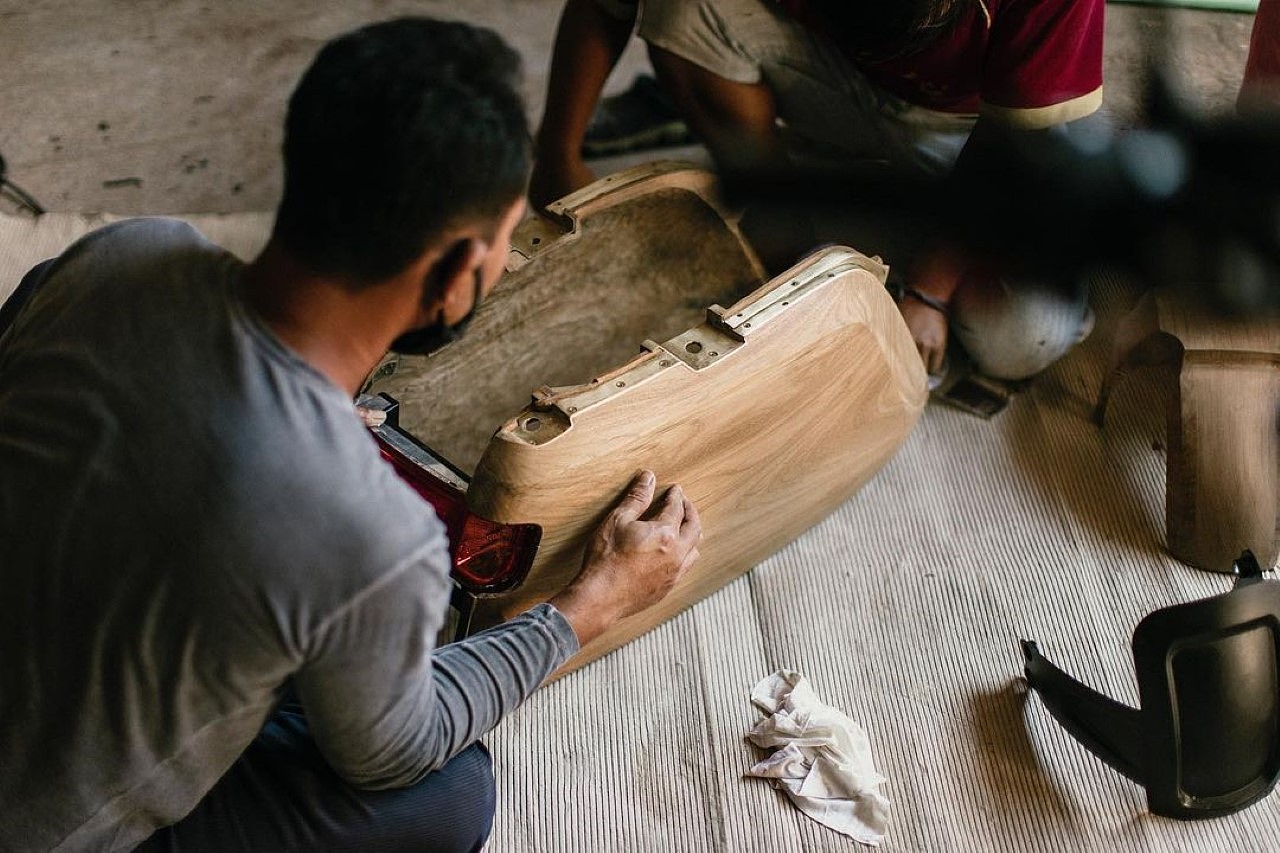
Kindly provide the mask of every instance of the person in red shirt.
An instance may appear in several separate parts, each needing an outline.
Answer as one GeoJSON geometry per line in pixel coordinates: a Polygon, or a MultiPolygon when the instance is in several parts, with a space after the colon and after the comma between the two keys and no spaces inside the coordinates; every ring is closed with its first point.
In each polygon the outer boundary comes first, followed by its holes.
{"type": "Polygon", "coordinates": [[[1252,29],[1250,43],[1238,103],[1241,109],[1273,111],[1280,106],[1280,0],[1260,0],[1252,29]]]}
{"type": "MultiPolygon", "coordinates": [[[[529,197],[539,208],[593,180],[581,154],[582,140],[605,81],[633,30],[647,43],[656,75],[692,130],[706,144],[718,166],[736,170],[775,169],[782,165],[877,161],[928,174],[944,173],[994,125],[1031,132],[1058,132],[1094,115],[1102,102],[1103,0],[739,0],[567,0],[558,31],[529,197]]],[[[963,252],[924,248],[910,264],[902,312],[930,373],[942,372],[950,331],[979,370],[991,377],[1014,380],[1037,374],[1089,333],[1093,319],[1081,288],[1016,286],[1001,278],[976,274],[963,252]]],[[[840,236],[811,230],[810,245],[840,236]]]]}

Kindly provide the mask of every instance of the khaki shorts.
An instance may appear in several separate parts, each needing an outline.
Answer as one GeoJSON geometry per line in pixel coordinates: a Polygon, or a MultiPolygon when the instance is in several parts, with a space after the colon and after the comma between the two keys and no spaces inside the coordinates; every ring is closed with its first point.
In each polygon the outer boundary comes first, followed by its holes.
{"type": "Polygon", "coordinates": [[[789,17],[771,0],[641,0],[636,33],[648,44],[678,56],[726,79],[747,84],[766,83],[772,91],[794,155],[805,161],[855,158],[893,162],[934,173],[949,170],[967,139],[977,116],[937,112],[911,104],[871,84],[834,45],[789,17]]]}

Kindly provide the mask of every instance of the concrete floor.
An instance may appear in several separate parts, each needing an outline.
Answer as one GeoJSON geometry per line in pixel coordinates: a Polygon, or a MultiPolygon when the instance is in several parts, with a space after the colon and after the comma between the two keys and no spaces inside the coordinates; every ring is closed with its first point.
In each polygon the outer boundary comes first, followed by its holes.
{"type": "MultiPolygon", "coordinates": [[[[532,119],[540,114],[560,0],[365,0],[275,3],[193,0],[0,0],[0,54],[4,63],[0,99],[0,153],[8,162],[10,176],[52,211],[139,214],[272,210],[280,187],[278,148],[285,99],[303,68],[326,38],[369,21],[408,13],[455,17],[492,27],[506,37],[526,60],[525,91],[532,119]]],[[[1124,123],[1137,120],[1141,66],[1159,42],[1168,48],[1171,68],[1198,105],[1210,110],[1227,109],[1239,84],[1252,15],[1114,5],[1109,8],[1106,109],[1124,123]]],[[[609,86],[622,89],[648,63],[641,46],[633,43],[609,86]]],[[[602,173],[617,168],[618,160],[599,164],[602,173]]],[[[675,154],[701,156],[697,148],[685,148],[675,154]]]]}

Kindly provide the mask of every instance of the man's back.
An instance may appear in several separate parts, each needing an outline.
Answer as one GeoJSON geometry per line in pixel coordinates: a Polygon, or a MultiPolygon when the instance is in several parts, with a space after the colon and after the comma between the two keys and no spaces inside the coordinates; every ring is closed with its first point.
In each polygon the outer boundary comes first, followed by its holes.
{"type": "Polygon", "coordinates": [[[697,557],[702,524],[678,485],[657,500],[655,473],[640,471],[597,529],[576,579],[549,601],[465,640],[434,648],[450,592],[448,542],[428,505],[383,462],[349,399],[389,347],[425,352],[457,335],[500,276],[511,234],[522,214],[529,169],[528,128],[518,90],[518,56],[493,33],[458,22],[409,17],[371,24],[327,42],[293,91],[285,119],[285,187],[270,241],[246,267],[172,220],[137,220],[102,230],[24,278],[20,311],[1,310],[0,403],[0,849],[346,849],[479,849],[489,834],[495,802],[492,763],[479,739],[580,647],[665,597],[697,557]]]}
{"type": "Polygon", "coordinates": [[[134,220],[104,229],[69,250],[49,271],[44,285],[0,344],[0,655],[0,848],[129,844],[185,814],[252,740],[279,699],[284,681],[307,662],[323,658],[332,626],[391,584],[412,601],[406,635],[432,635],[448,585],[441,528],[424,505],[383,466],[342,392],[280,344],[242,305],[237,294],[242,264],[174,220],[134,220]]]}

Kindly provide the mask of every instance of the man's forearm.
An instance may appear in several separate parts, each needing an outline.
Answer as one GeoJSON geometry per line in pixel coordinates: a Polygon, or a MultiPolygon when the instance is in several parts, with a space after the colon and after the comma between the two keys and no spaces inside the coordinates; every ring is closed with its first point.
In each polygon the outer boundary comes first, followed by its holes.
{"type": "Polygon", "coordinates": [[[553,672],[578,650],[579,644],[571,625],[552,605],[540,605],[509,621],[460,641],[436,649],[432,656],[437,699],[442,713],[451,721],[446,730],[452,734],[452,742],[444,745],[445,752],[452,755],[486,733],[504,716],[526,699],[553,672]]]}
{"type": "Polygon", "coordinates": [[[539,158],[578,150],[605,82],[629,40],[634,21],[615,17],[604,10],[596,0],[567,0],[558,26],[543,118],[538,134],[537,145],[539,158]]]}
{"type": "Polygon", "coordinates": [[[948,245],[938,245],[930,248],[921,260],[916,263],[910,275],[909,287],[923,296],[920,301],[938,310],[949,305],[963,275],[967,261],[965,254],[956,247],[948,245]]]}
{"type": "Polygon", "coordinates": [[[362,788],[394,788],[416,783],[429,771],[440,767],[488,731],[579,649],[572,627],[552,606],[540,605],[519,617],[450,645],[432,649],[445,587],[442,573],[408,571],[365,595],[361,602],[330,621],[314,639],[308,661],[293,676],[315,738],[330,765],[348,782],[362,788]]]}

